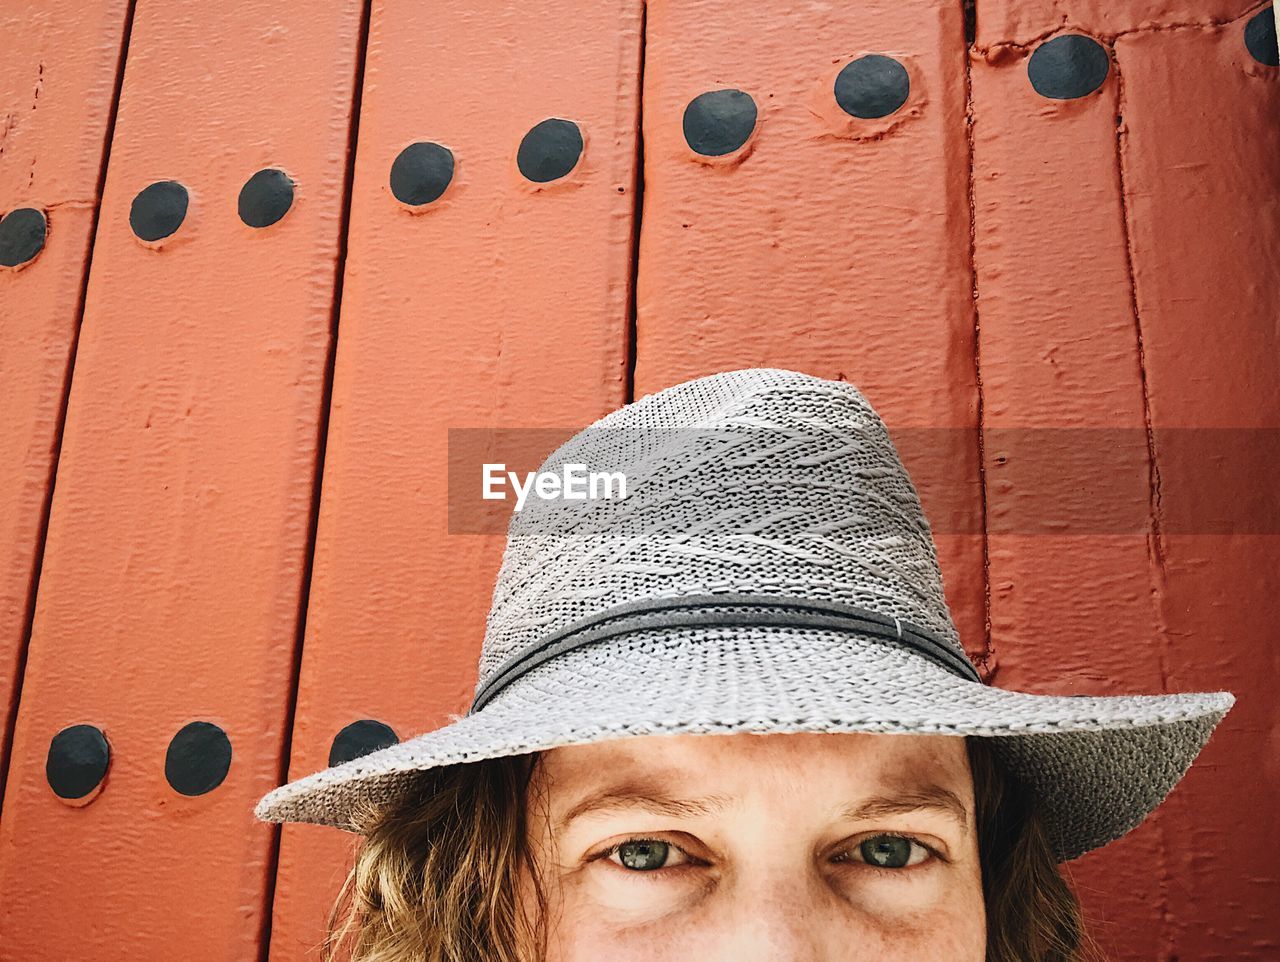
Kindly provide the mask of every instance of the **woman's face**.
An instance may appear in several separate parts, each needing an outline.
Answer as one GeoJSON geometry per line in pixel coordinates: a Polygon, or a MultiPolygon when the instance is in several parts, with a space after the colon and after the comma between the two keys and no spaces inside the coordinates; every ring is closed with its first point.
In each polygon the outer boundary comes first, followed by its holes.
{"type": "Polygon", "coordinates": [[[782,734],[639,736],[551,750],[542,756],[529,791],[529,837],[545,883],[549,914],[549,962],[791,962],[916,961],[983,962],[986,930],[971,778],[963,739],[952,735],[782,734]]]}

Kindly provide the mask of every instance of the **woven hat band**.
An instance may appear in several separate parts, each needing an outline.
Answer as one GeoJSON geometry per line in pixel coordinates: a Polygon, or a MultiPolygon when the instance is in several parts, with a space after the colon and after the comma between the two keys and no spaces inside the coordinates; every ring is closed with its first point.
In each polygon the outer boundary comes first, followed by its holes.
{"type": "Polygon", "coordinates": [[[874,610],[824,600],[750,594],[696,594],[679,596],[641,599],[602,610],[535,642],[500,665],[478,689],[467,714],[474,714],[506,686],[536,666],[568,651],[638,630],[677,627],[759,626],[816,628],[854,632],[903,647],[968,680],[981,683],[981,677],[971,663],[942,638],[917,624],[874,610]]]}

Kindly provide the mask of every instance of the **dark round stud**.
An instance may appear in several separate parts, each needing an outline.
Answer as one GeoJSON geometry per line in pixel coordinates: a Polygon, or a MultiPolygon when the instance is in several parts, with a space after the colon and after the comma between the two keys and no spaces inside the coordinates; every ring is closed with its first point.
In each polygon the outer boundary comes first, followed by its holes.
{"type": "Polygon", "coordinates": [[[238,201],[238,212],[242,221],[250,227],[263,228],[278,222],[289,210],[294,198],[294,182],[284,171],[268,167],[253,174],[242,187],[238,201]]]}
{"type": "Polygon", "coordinates": [[[0,265],[11,267],[24,263],[34,258],[43,248],[46,237],[46,218],[41,210],[33,208],[18,208],[11,211],[0,220],[0,265]]]}
{"type": "Polygon", "coordinates": [[[1276,14],[1271,5],[1267,5],[1256,14],[1247,22],[1244,32],[1244,37],[1246,48],[1256,61],[1264,65],[1274,67],[1280,66],[1280,51],[1277,47],[1277,33],[1276,14]]]}
{"type": "Polygon", "coordinates": [[[55,795],[65,799],[78,799],[90,794],[101,782],[107,771],[110,755],[109,745],[102,731],[94,725],[78,724],[63,729],[51,739],[46,761],[46,778],[55,795]]]}
{"type": "Polygon", "coordinates": [[[1028,76],[1035,91],[1046,98],[1064,100],[1082,97],[1098,89],[1106,79],[1110,65],[1110,59],[1105,47],[1089,36],[1068,34],[1053,38],[1037,47],[1028,61],[1028,76]]]}
{"type": "Polygon", "coordinates": [[[390,186],[394,197],[401,202],[413,206],[425,205],[433,202],[441,197],[451,182],[454,172],[454,156],[448,148],[433,142],[417,142],[405,147],[396,157],[390,170],[390,186]]]}
{"type": "Polygon", "coordinates": [[[522,139],[517,155],[517,166],[524,177],[535,183],[543,183],[556,180],[565,176],[575,167],[582,153],[584,142],[578,125],[571,121],[551,117],[536,124],[522,139]]]}
{"type": "Polygon", "coordinates": [[[155,241],[173,234],[183,222],[188,209],[188,192],[182,184],[174,181],[159,181],[148,186],[136,195],[131,205],[130,224],[136,236],[145,241],[155,241]]]}
{"type": "Polygon", "coordinates": [[[721,156],[734,152],[744,145],[755,128],[758,112],[754,99],[744,91],[736,89],[721,89],[704,92],[689,102],[683,114],[683,132],[689,147],[697,153],[706,156],[721,156]]]}
{"type": "Polygon", "coordinates": [[[187,724],[175,734],[168,747],[165,763],[165,776],[170,785],[181,794],[191,796],[204,794],[219,786],[228,773],[232,756],[232,746],[225,732],[218,726],[209,722],[198,721],[187,724]]]}
{"type": "Polygon", "coordinates": [[[334,738],[329,755],[329,765],[334,766],[363,756],[398,743],[399,739],[395,731],[382,722],[370,719],[364,719],[347,724],[334,738]]]}
{"type": "Polygon", "coordinates": [[[893,57],[877,54],[869,54],[848,63],[837,75],[834,86],[834,93],[837,104],[849,115],[862,119],[873,119],[888,116],[902,107],[910,94],[910,79],[905,67],[893,57]]]}

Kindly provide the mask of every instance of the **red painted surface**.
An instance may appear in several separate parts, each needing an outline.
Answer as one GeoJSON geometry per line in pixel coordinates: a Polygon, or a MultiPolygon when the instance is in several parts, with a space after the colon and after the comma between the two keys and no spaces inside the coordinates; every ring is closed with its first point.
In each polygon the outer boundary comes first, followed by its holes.
{"type": "MultiPolygon", "coordinates": [[[[500,15],[476,16],[473,3],[376,4],[372,14],[328,442],[290,771],[293,778],[326,766],[333,738],[344,726],[364,718],[382,721],[404,738],[438,726],[469,703],[490,594],[503,543],[502,527],[489,534],[450,533],[445,481],[450,428],[579,428],[624,402],[638,110],[641,12],[636,0],[583,3],[558,0],[529,11],[516,5],[500,15]],[[538,189],[519,175],[513,158],[525,132],[548,116],[574,120],[585,133],[582,160],[567,177],[538,189]],[[414,212],[400,205],[388,189],[391,165],[403,146],[422,140],[442,143],[456,155],[454,179],[441,199],[414,212]]],[[[273,958],[299,959],[318,941],[351,837],[308,824],[284,827],[271,944],[273,958]]]]}
{"type": "MultiPolygon", "coordinates": [[[[1117,86],[1113,75],[1095,97],[1048,102],[1029,87],[1026,56],[974,57],[971,62],[974,111],[976,247],[988,506],[992,633],[997,683],[1019,689],[1067,694],[1163,691],[1148,540],[1141,532],[1032,531],[1018,521],[1043,515],[1051,502],[1068,495],[1078,479],[1045,476],[1037,457],[1048,444],[1070,459],[1084,446],[1116,467],[1110,484],[1131,505],[1146,506],[1149,500],[1145,400],[1130,285],[1129,246],[1117,153],[1117,86]]],[[[1070,869],[1086,895],[1086,910],[1098,935],[1122,944],[1133,959],[1157,959],[1163,922],[1152,908],[1159,905],[1164,812],[1102,853],[1070,869]],[[1123,919],[1146,920],[1129,928],[1114,924],[1123,919]]]]}
{"type": "Polygon", "coordinates": [[[659,0],[627,0],[477,11],[474,4],[371,4],[366,39],[358,2],[310,8],[156,0],[137,11],[93,251],[86,246],[124,8],[92,7],[74,24],[46,3],[0,35],[0,87],[25,110],[45,62],[38,112],[0,141],[0,202],[52,205],[50,246],[22,271],[0,271],[0,402],[6,403],[2,546],[14,560],[1,584],[0,690],[17,692],[25,597],[34,575],[80,280],[90,274],[0,828],[0,960],[311,958],[357,837],[319,827],[257,825],[250,807],[273,784],[325,767],[334,735],[353,720],[379,719],[404,738],[445,722],[468,702],[501,535],[450,532],[446,485],[450,428],[576,428],[635,396],[702,373],[755,364],[790,367],[858,383],[888,422],[934,522],[948,598],[967,647],[999,685],[1060,694],[1232,689],[1240,700],[1185,780],[1146,825],[1070,867],[1098,936],[1115,960],[1270,962],[1277,954],[1277,846],[1266,817],[1280,796],[1273,698],[1280,542],[1274,532],[1197,533],[1196,510],[1227,489],[1248,506],[1274,503],[1273,464],[1181,457],[1176,429],[1280,428],[1275,253],[1280,247],[1280,72],[1249,57],[1241,34],[1257,0],[980,1],[972,49],[966,50],[962,3],[808,5],[659,0]],[[1103,88],[1077,101],[1047,101],[1030,88],[1026,62],[1037,43],[1060,32],[1089,32],[1113,53],[1103,88]],[[77,721],[101,725],[115,753],[106,784],[87,806],[70,807],[50,792],[43,766],[52,734],[77,721]],[[888,122],[857,122],[833,108],[829,87],[840,66],[864,52],[889,53],[908,67],[913,95],[888,122]],[[747,148],[714,162],[696,158],[682,139],[681,113],[695,95],[730,86],[752,94],[760,116],[747,148]],[[222,724],[236,749],[228,779],[207,796],[181,797],[163,781],[167,740],[194,718],[222,724]],[[1137,510],[1132,530],[1039,528],[1051,501],[1096,507],[1088,477],[1044,468],[1047,456],[1078,457],[1083,443],[1111,468],[1106,494],[1137,510]],[[537,189],[520,178],[513,159],[523,133],[547,116],[576,120],[586,134],[583,161],[565,180],[537,189]],[[448,145],[458,161],[442,200],[414,212],[391,196],[387,174],[400,149],[420,139],[448,145]],[[187,183],[193,207],[178,235],[150,250],[128,231],[132,195],[162,177],[187,183]],[[282,165],[300,184],[292,211],[260,233],[237,221],[235,197],[249,173],[282,165]],[[365,45],[355,156],[346,150],[365,45]],[[344,180],[353,177],[342,277],[344,180]],[[13,338],[10,317],[29,319],[30,338],[13,338]],[[635,221],[641,146],[644,216],[635,221]]]}
{"type": "Polygon", "coordinates": [[[237,960],[257,957],[264,930],[276,832],[252,818],[252,804],[280,778],[301,592],[308,557],[319,424],[324,398],[360,9],[352,2],[322,5],[304,16],[272,2],[209,3],[195,1],[143,4],[134,19],[71,386],[0,831],[0,957],[9,962],[146,959],[237,960]],[[103,729],[114,757],[100,793],[84,807],[59,802],[45,779],[45,760],[52,735],[76,722],[103,729]],[[235,752],[225,781],[208,795],[180,796],[164,779],[166,751],[172,735],[192,720],[209,720],[226,730],[235,752]],[[128,226],[131,200],[147,184],[169,177],[189,185],[191,209],[178,232],[154,247],[140,243],[128,226]],[[281,164],[298,183],[294,206],[280,223],[258,232],[237,218],[238,191],[253,171],[281,164]]]}
{"type": "Polygon", "coordinates": [[[1126,0],[1120,4],[1113,0],[978,0],[977,45],[981,48],[1029,45],[1062,29],[1084,33],[1097,38],[1110,38],[1122,33],[1170,29],[1193,25],[1209,26],[1233,21],[1259,8],[1258,0],[1126,0]]]}
{"type": "MultiPolygon", "coordinates": [[[[1121,147],[1127,193],[1137,312],[1142,324],[1152,423],[1159,427],[1280,429],[1280,291],[1275,280],[1280,238],[1280,71],[1257,64],[1242,48],[1245,17],[1218,27],[1130,34],[1116,41],[1116,60],[1123,91],[1121,147]]],[[[1162,532],[1152,581],[1157,610],[1154,632],[1163,645],[1167,689],[1229,688],[1239,695],[1240,716],[1211,744],[1162,812],[1166,851],[1156,873],[1162,881],[1160,957],[1207,960],[1266,959],[1280,954],[1276,907],[1280,890],[1280,841],[1274,832],[1276,799],[1280,798],[1280,713],[1274,683],[1280,675],[1280,540],[1273,525],[1269,533],[1189,534],[1182,529],[1162,532]]],[[[1238,461],[1187,459],[1157,434],[1161,518],[1183,519],[1223,496],[1275,508],[1275,459],[1244,474],[1238,461]]],[[[1121,932],[1147,915],[1128,914],[1116,921],[1121,932]]]]}
{"type": "Polygon", "coordinates": [[[1247,55],[1241,35],[1245,18],[1224,26],[1134,30],[1117,39],[1111,75],[1096,97],[1051,103],[1034,95],[1025,77],[1028,52],[1005,46],[972,57],[980,361],[984,391],[992,628],[997,685],[1068,694],[1230,689],[1239,695],[1240,715],[1213,740],[1182,784],[1139,830],[1071,866],[1096,934],[1114,959],[1266,959],[1275,951],[1276,848],[1265,812],[1280,788],[1266,745],[1279,720],[1268,688],[1278,666],[1267,623],[1275,621],[1280,544],[1275,536],[1244,531],[1232,536],[1195,532],[1193,499],[1215,499],[1229,476],[1245,491],[1273,490],[1264,472],[1244,476],[1235,464],[1216,474],[1209,459],[1187,460],[1182,451],[1210,451],[1211,436],[1167,429],[1280,426],[1280,384],[1274,363],[1280,302],[1273,284],[1280,177],[1276,174],[1278,78],[1247,55]],[[1148,509],[1144,529],[1130,533],[1026,533],[1008,519],[1033,517],[1054,499],[1071,498],[1076,476],[1048,477],[1023,467],[1053,445],[1081,464],[1081,444],[1117,470],[1108,490],[1148,509]]]}
{"type": "Polygon", "coordinates": [[[38,257],[14,268],[0,268],[0,482],[0,557],[5,559],[0,578],[0,781],[3,785],[34,594],[71,363],[80,318],[81,302],[128,12],[125,0],[65,0],[0,10],[0,115],[0,216],[22,206],[44,210],[47,222],[46,244],[38,257]]]}

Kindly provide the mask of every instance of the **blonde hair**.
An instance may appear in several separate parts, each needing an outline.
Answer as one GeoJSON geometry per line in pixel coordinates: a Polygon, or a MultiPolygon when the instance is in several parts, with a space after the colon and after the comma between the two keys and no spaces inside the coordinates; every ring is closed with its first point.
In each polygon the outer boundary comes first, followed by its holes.
{"type": "MultiPolygon", "coordinates": [[[[527,962],[545,956],[544,888],[526,840],[525,817],[526,794],[538,756],[533,754],[454,765],[428,771],[410,799],[382,815],[362,846],[330,912],[322,950],[325,962],[527,962]],[[535,912],[521,900],[519,880],[522,869],[528,869],[535,912]]],[[[1093,962],[1099,955],[1084,929],[1078,901],[1058,866],[1031,792],[1004,772],[983,739],[967,738],[973,779],[988,935],[986,962],[1093,962]]]]}

